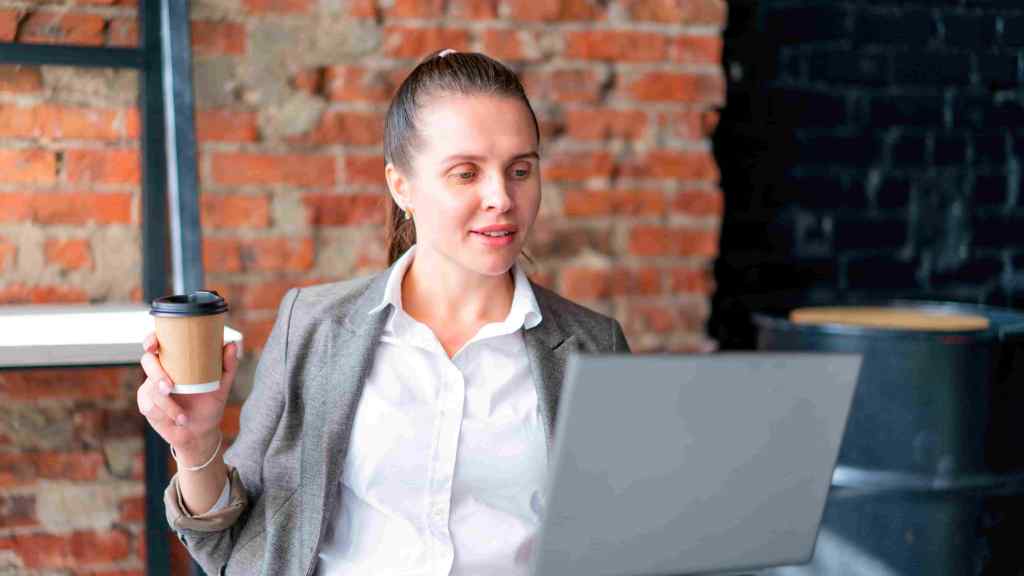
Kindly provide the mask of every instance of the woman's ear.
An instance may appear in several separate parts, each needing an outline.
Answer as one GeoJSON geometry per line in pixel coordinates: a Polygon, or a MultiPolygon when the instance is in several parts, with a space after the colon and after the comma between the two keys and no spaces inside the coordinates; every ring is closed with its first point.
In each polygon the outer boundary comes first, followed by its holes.
{"type": "Polygon", "coordinates": [[[392,198],[399,207],[404,210],[410,206],[409,189],[409,185],[407,179],[398,168],[391,163],[388,163],[385,168],[385,176],[388,188],[392,198]]]}

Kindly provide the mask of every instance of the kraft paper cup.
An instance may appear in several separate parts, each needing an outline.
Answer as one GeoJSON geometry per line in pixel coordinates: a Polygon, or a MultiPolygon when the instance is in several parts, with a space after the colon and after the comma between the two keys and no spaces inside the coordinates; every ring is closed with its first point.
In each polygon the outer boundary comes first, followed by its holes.
{"type": "Polygon", "coordinates": [[[158,341],[160,362],[174,384],[173,393],[192,394],[211,392],[219,388],[222,373],[225,315],[229,307],[226,302],[216,291],[198,290],[188,294],[167,296],[153,300],[150,313],[154,318],[156,336],[158,341]]]}

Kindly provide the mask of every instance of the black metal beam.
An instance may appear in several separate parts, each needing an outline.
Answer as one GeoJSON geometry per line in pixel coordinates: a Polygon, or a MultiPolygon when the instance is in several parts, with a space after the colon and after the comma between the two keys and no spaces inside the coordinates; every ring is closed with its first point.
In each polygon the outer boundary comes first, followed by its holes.
{"type": "Polygon", "coordinates": [[[196,150],[189,14],[189,0],[161,0],[161,28],[164,105],[166,128],[166,148],[168,168],[168,191],[170,202],[172,262],[175,293],[184,293],[204,288],[204,275],[201,247],[200,212],[196,150]]]}
{"type": "MultiPolygon", "coordinates": [[[[167,254],[168,248],[165,139],[164,128],[163,84],[161,63],[160,16],[158,0],[142,0],[139,4],[138,14],[141,52],[145,54],[145,65],[139,77],[143,187],[142,192],[143,292],[146,303],[168,293],[169,279],[167,254]]],[[[145,504],[146,576],[171,576],[170,529],[166,522],[162,494],[170,476],[168,462],[169,452],[166,442],[149,426],[145,426],[144,450],[145,468],[145,504]]]]}
{"type": "Polygon", "coordinates": [[[131,48],[115,48],[84,46],[0,42],[0,63],[9,64],[38,65],[58,65],[84,67],[141,69],[147,64],[143,50],[131,48]]]}

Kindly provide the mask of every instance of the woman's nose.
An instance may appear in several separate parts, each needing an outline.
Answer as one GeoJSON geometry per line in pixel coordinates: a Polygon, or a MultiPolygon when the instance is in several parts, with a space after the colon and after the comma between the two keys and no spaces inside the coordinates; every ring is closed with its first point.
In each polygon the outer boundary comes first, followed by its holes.
{"type": "Polygon", "coordinates": [[[509,192],[508,184],[505,178],[501,175],[495,175],[488,178],[486,185],[483,188],[483,207],[488,210],[495,210],[499,212],[504,212],[508,210],[513,206],[513,202],[509,192]]]}

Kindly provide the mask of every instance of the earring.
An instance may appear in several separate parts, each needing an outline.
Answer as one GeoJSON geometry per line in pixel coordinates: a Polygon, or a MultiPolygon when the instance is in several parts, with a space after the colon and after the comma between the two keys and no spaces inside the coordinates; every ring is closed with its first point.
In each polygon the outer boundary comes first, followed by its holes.
{"type": "Polygon", "coordinates": [[[405,209],[404,210],[404,219],[406,220],[410,220],[411,218],[411,213],[409,209],[407,208],[405,209]]]}

